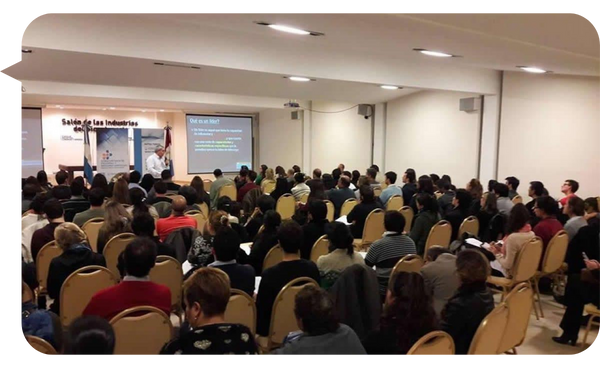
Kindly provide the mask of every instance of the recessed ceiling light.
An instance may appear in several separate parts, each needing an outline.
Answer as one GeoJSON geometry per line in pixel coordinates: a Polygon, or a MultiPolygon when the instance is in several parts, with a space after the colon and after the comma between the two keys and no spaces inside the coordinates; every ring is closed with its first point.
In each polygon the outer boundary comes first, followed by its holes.
{"type": "Polygon", "coordinates": [[[22,53],[31,53],[34,52],[30,49],[22,49],[22,53]]]}
{"type": "Polygon", "coordinates": [[[391,90],[396,90],[400,88],[398,86],[388,85],[381,85],[380,87],[384,89],[391,90]]]}
{"type": "Polygon", "coordinates": [[[519,68],[527,72],[541,74],[545,73],[549,73],[550,72],[543,69],[535,67],[523,66],[516,66],[519,68]]]}
{"type": "Polygon", "coordinates": [[[324,33],[312,31],[305,30],[285,25],[277,24],[273,24],[266,22],[259,22],[257,21],[253,23],[263,26],[266,26],[272,29],[277,30],[283,32],[299,35],[323,36],[324,36],[324,33]]]}
{"type": "Polygon", "coordinates": [[[104,111],[105,111],[108,109],[106,108],[101,109],[104,111]]]}
{"type": "Polygon", "coordinates": [[[283,77],[285,78],[294,81],[299,82],[303,82],[316,81],[315,79],[307,78],[308,77],[290,76],[283,77]]]}
{"type": "Polygon", "coordinates": [[[140,110],[145,113],[147,111],[145,110],[140,110]]]}
{"type": "Polygon", "coordinates": [[[115,107],[109,107],[110,110],[115,110],[115,107]]]}
{"type": "Polygon", "coordinates": [[[165,110],[164,109],[160,109],[160,112],[164,112],[165,110]]]}
{"type": "Polygon", "coordinates": [[[415,51],[416,51],[429,56],[438,57],[457,57],[459,56],[455,55],[444,53],[439,51],[435,51],[424,49],[416,48],[412,50],[415,51]]]}

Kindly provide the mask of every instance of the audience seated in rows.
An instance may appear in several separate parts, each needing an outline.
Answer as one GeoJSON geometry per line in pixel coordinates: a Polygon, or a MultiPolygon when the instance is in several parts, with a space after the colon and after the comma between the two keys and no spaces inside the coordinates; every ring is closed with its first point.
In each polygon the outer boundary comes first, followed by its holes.
{"type": "Polygon", "coordinates": [[[333,222],[326,227],[327,237],[329,241],[329,254],[320,256],[317,261],[317,267],[320,273],[321,285],[325,290],[329,289],[337,280],[342,272],[347,268],[355,264],[365,265],[365,262],[362,256],[354,251],[353,240],[352,234],[345,224],[338,222],[333,222]]]}
{"type": "Polygon", "coordinates": [[[175,249],[172,247],[167,245],[160,241],[159,237],[154,235],[155,229],[155,220],[149,213],[145,212],[135,214],[133,218],[131,225],[132,232],[138,237],[145,237],[150,239],[154,242],[157,251],[157,255],[163,255],[172,257],[176,259],[175,249]]]}
{"type": "Polygon", "coordinates": [[[112,237],[124,233],[132,233],[131,226],[132,217],[122,204],[114,200],[110,200],[105,205],[104,223],[99,230],[97,241],[97,253],[102,254],[106,244],[112,237]]]}
{"type": "Polygon", "coordinates": [[[25,184],[25,185],[22,190],[22,213],[26,213],[29,209],[30,211],[30,206],[37,194],[42,192],[42,191],[39,185],[35,184],[25,184]]]}
{"type": "Polygon", "coordinates": [[[469,215],[474,215],[480,210],[481,206],[481,199],[483,195],[483,187],[481,183],[478,179],[472,178],[467,184],[465,189],[471,194],[471,200],[472,198],[471,206],[469,210],[469,215]]]}
{"type": "Polygon", "coordinates": [[[103,174],[99,173],[97,173],[93,178],[91,185],[90,190],[97,188],[103,190],[105,198],[109,198],[112,196],[112,192],[110,192],[108,182],[106,178],[103,174]]]}
{"type": "Polygon", "coordinates": [[[148,173],[144,175],[143,176],[139,184],[141,188],[143,188],[146,192],[147,197],[150,191],[153,187],[155,180],[153,176],[148,173]]]}
{"type": "Polygon", "coordinates": [[[268,168],[265,172],[265,176],[258,183],[258,177],[256,184],[260,185],[261,190],[264,192],[267,185],[270,184],[274,184],[276,183],[274,170],[272,168],[268,168]]]}
{"type": "Polygon", "coordinates": [[[263,229],[254,239],[248,258],[248,262],[253,268],[257,276],[260,276],[262,272],[263,262],[265,257],[270,250],[278,244],[277,232],[281,223],[281,216],[275,210],[268,210],[263,217],[263,229]]]}
{"type": "Polygon", "coordinates": [[[58,200],[66,200],[71,198],[71,191],[68,180],[68,174],[65,170],[61,170],[55,174],[55,178],[57,185],[52,188],[51,193],[52,197],[58,200]]]}
{"type": "Polygon", "coordinates": [[[90,355],[109,355],[114,353],[115,344],[116,340],[113,328],[108,321],[103,318],[96,316],[83,316],[76,319],[69,325],[65,338],[65,354],[90,355]]]}
{"type": "Polygon", "coordinates": [[[438,210],[438,203],[434,196],[428,193],[420,193],[416,195],[416,202],[418,209],[413,220],[412,228],[409,234],[410,238],[414,241],[418,255],[423,256],[428,235],[432,227],[441,220],[438,210]]]}
{"type": "Polygon", "coordinates": [[[232,184],[233,186],[234,182],[229,179],[224,177],[222,172],[220,169],[216,169],[212,172],[216,180],[211,184],[210,193],[210,203],[211,209],[216,209],[217,198],[219,193],[220,188],[225,185],[232,184]]]}
{"type": "Polygon", "coordinates": [[[424,279],[427,292],[433,297],[433,306],[436,313],[439,317],[448,300],[454,295],[459,286],[459,280],[456,271],[456,256],[451,253],[448,249],[438,246],[432,246],[427,252],[425,259],[425,263],[420,272],[424,279]]]}
{"type": "Polygon", "coordinates": [[[235,202],[232,202],[230,198],[226,196],[220,197],[217,202],[217,210],[226,212],[228,216],[230,225],[238,234],[242,243],[247,242],[248,236],[245,226],[240,225],[239,211],[239,203],[235,202]]]}
{"type": "MultiPolygon", "coordinates": [[[[433,182],[429,176],[425,175],[419,177],[417,184],[417,195],[423,193],[427,193],[435,198],[435,191],[433,186],[433,182]]],[[[418,212],[418,208],[416,203],[417,199],[417,196],[413,196],[410,201],[409,205],[413,210],[414,214],[418,212]]]]}
{"type": "Polygon", "coordinates": [[[382,208],[381,204],[375,199],[374,190],[369,186],[365,185],[360,188],[360,203],[355,206],[347,216],[347,222],[351,224],[350,229],[352,234],[355,239],[361,239],[363,235],[363,231],[366,220],[369,214],[374,210],[378,208],[382,208]]]}
{"type": "Polygon", "coordinates": [[[537,198],[548,194],[544,194],[545,190],[543,183],[539,181],[531,181],[528,191],[528,196],[533,199],[525,204],[525,205],[530,213],[531,221],[532,228],[536,226],[540,219],[536,215],[534,209],[536,205],[536,200],[537,198]]]}
{"type": "Polygon", "coordinates": [[[310,189],[307,184],[306,186],[305,179],[305,175],[302,173],[296,173],[294,176],[294,180],[295,184],[293,188],[291,188],[291,192],[297,202],[301,200],[303,195],[308,194],[310,193],[310,189]]]}
{"type": "Polygon", "coordinates": [[[43,210],[43,206],[46,201],[50,198],[49,194],[44,192],[40,192],[35,195],[28,207],[28,209],[22,217],[21,220],[22,227],[21,230],[23,230],[29,226],[38,222],[42,221],[46,221],[43,210]]]}
{"type": "Polygon", "coordinates": [[[397,179],[397,175],[394,171],[390,171],[385,173],[385,181],[384,181],[387,186],[381,193],[379,198],[384,206],[392,196],[397,195],[403,196],[402,190],[400,186],[395,184],[397,179]]]}
{"type": "Polygon", "coordinates": [[[212,245],[214,251],[215,261],[209,264],[208,267],[215,267],[225,272],[229,278],[231,288],[242,290],[250,296],[254,296],[255,278],[255,273],[253,268],[249,265],[237,263],[236,258],[240,250],[240,238],[236,231],[229,227],[223,227],[215,234],[212,245]]]}
{"type": "Polygon", "coordinates": [[[192,187],[188,185],[182,185],[179,190],[177,194],[184,197],[186,201],[186,205],[185,212],[190,211],[202,211],[200,206],[197,204],[197,200],[198,196],[196,190],[192,187]]]}
{"type": "Polygon", "coordinates": [[[257,173],[256,172],[252,170],[248,172],[246,182],[238,189],[237,194],[237,202],[242,202],[246,194],[253,189],[261,189],[259,188],[261,187],[254,182],[255,181],[257,177],[257,173]]]}
{"type": "Polygon", "coordinates": [[[52,188],[53,187],[51,183],[49,183],[47,173],[43,170],[39,170],[36,176],[37,181],[43,192],[49,192],[52,188]]]}
{"type": "Polygon", "coordinates": [[[404,204],[409,205],[413,196],[417,193],[416,180],[416,174],[414,169],[409,168],[403,173],[402,181],[404,184],[402,188],[403,194],[404,204]]]}
{"type": "Polygon", "coordinates": [[[442,194],[437,200],[439,209],[442,216],[443,217],[449,212],[454,209],[454,201],[456,194],[451,188],[451,183],[445,179],[441,179],[436,182],[436,186],[438,187],[438,192],[442,194]]]}
{"type": "Polygon", "coordinates": [[[148,198],[147,202],[152,205],[156,204],[160,202],[164,202],[171,203],[172,199],[166,195],[168,191],[167,184],[161,180],[157,180],[153,185],[152,191],[154,192],[154,196],[152,198],[148,198]]]}
{"type": "Polygon", "coordinates": [[[94,188],[89,191],[88,197],[90,205],[90,208],[84,211],[77,213],[74,217],[72,222],[81,227],[89,220],[93,218],[104,218],[105,211],[103,207],[104,201],[104,191],[100,188],[94,188]]]}
{"type": "Polygon", "coordinates": [[[492,227],[494,224],[492,220],[496,216],[504,216],[499,214],[497,207],[497,197],[492,193],[488,193],[488,195],[482,197],[480,201],[481,207],[475,215],[477,217],[479,224],[479,233],[478,235],[479,239],[485,242],[488,242],[498,240],[492,234],[492,227]]]}
{"type": "Polygon", "coordinates": [[[233,180],[236,186],[236,190],[240,190],[242,186],[246,184],[248,180],[249,170],[248,166],[244,165],[242,165],[238,175],[233,180]]]}
{"type": "Polygon", "coordinates": [[[264,164],[263,163],[260,167],[259,174],[258,172],[257,176],[254,181],[258,186],[261,186],[262,181],[263,181],[266,176],[266,170],[268,170],[268,166],[264,164]]]}
{"type": "Polygon", "coordinates": [[[195,218],[184,215],[187,205],[186,199],[182,196],[179,195],[172,198],[172,214],[168,217],[159,219],[156,224],[157,233],[161,241],[164,241],[171,232],[180,228],[187,227],[197,228],[197,223],[195,218]]]}

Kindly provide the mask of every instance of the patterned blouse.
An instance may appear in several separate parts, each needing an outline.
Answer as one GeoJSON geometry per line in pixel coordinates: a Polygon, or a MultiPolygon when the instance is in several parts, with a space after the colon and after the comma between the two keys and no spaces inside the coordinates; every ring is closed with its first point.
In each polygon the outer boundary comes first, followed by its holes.
{"type": "Polygon", "coordinates": [[[212,237],[206,239],[202,236],[198,236],[195,240],[190,249],[188,253],[187,259],[192,265],[199,266],[207,266],[209,258],[212,254],[212,237]]]}
{"type": "Polygon", "coordinates": [[[161,351],[161,354],[230,354],[253,355],[258,353],[257,346],[250,330],[246,326],[239,324],[221,323],[217,324],[207,325],[181,333],[180,337],[173,340],[166,344],[161,351]]]}

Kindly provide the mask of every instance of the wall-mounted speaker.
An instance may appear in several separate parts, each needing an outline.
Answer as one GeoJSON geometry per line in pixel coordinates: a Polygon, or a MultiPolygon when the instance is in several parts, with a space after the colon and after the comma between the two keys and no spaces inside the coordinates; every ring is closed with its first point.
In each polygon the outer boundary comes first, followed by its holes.
{"type": "Polygon", "coordinates": [[[295,110],[291,112],[291,120],[303,120],[303,110],[295,110]]]}
{"type": "Polygon", "coordinates": [[[473,98],[466,98],[460,99],[460,104],[459,109],[460,111],[469,112],[479,111],[481,108],[481,98],[471,97],[473,98]]]}

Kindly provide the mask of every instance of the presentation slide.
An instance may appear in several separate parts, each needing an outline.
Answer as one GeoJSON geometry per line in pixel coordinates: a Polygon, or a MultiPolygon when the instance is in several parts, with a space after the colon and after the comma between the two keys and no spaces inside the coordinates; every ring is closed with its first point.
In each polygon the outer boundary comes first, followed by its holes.
{"type": "Polygon", "coordinates": [[[237,172],[243,164],[252,170],[252,117],[193,115],[186,115],[187,128],[188,174],[205,173],[212,173],[214,169],[219,168],[224,172],[237,172]]]}
{"type": "Polygon", "coordinates": [[[42,128],[41,109],[22,109],[22,179],[31,176],[36,176],[37,172],[43,169],[43,157],[42,134],[42,128]]]}

